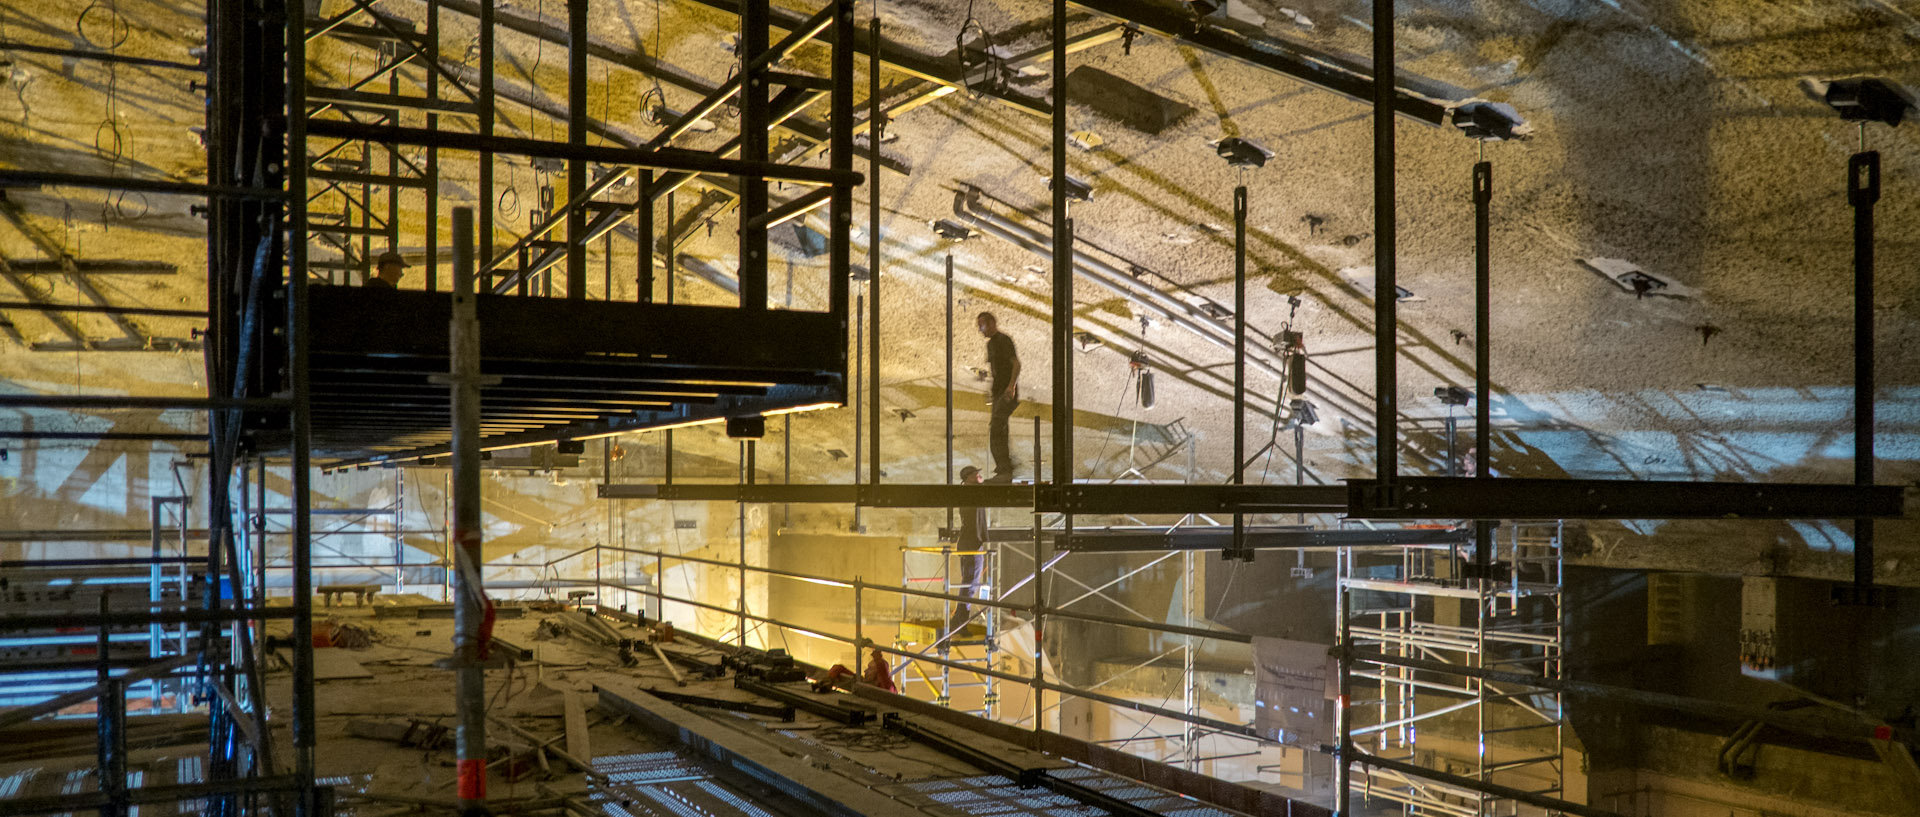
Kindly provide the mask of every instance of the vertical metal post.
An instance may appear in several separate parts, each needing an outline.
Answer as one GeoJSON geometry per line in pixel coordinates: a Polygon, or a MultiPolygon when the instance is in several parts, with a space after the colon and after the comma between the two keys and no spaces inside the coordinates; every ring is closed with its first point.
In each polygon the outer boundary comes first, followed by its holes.
{"type": "MultiPolygon", "coordinates": [[[[1052,208],[1054,233],[1052,310],[1054,387],[1053,481],[1056,486],[1071,483],[1074,477],[1073,432],[1073,376],[1070,346],[1073,328],[1074,223],[1069,214],[1066,141],[1069,100],[1066,60],[1067,0],[1054,0],[1052,22],[1052,208]]],[[[1038,532],[1039,518],[1036,514],[1035,553],[1036,562],[1034,636],[1035,646],[1034,731],[1044,730],[1045,652],[1044,634],[1047,610],[1047,549],[1038,532]]],[[[1070,547],[1074,515],[1063,513],[1058,542],[1061,547],[1070,547]]],[[[1037,457],[1034,466],[1035,483],[1039,482],[1040,466],[1037,457]]]]}
{"type": "Polygon", "coordinates": [[[641,303],[652,303],[654,282],[653,267],[653,253],[655,225],[654,199],[652,192],[655,172],[650,169],[638,171],[636,198],[636,226],[638,239],[636,281],[636,300],[641,303]]]}
{"type": "Polygon", "coordinates": [[[868,186],[869,200],[869,316],[870,332],[868,428],[869,436],[869,479],[874,485],[880,482],[881,460],[880,388],[881,282],[882,233],[880,195],[880,143],[885,125],[880,108],[880,53],[883,41],[877,2],[874,15],[870,21],[869,76],[869,130],[870,138],[868,186]]]}
{"type": "MultiPolygon", "coordinates": [[[[476,111],[481,135],[488,138],[494,134],[495,120],[495,49],[494,2],[480,2],[478,16],[478,55],[479,90],[476,111]]],[[[494,253],[494,211],[497,204],[494,189],[494,157],[492,152],[484,150],[478,153],[479,175],[478,254],[490,261],[494,253]]],[[[491,293],[493,289],[493,271],[490,265],[481,275],[480,290],[491,293]]],[[[438,192],[430,188],[430,197],[438,192]]]]}
{"type": "MultiPolygon", "coordinates": [[[[1248,190],[1244,184],[1234,188],[1235,248],[1234,287],[1234,392],[1231,400],[1234,417],[1233,428],[1233,458],[1232,481],[1235,485],[1245,484],[1245,434],[1246,314],[1246,232],[1248,213],[1248,190]]],[[[1236,512],[1233,516],[1233,535],[1231,552],[1223,552],[1223,557],[1251,561],[1251,553],[1246,549],[1244,515],[1236,512]]]]}
{"type": "MultiPolygon", "coordinates": [[[[665,271],[665,291],[666,303],[670,305],[674,303],[676,269],[675,252],[672,242],[672,228],[675,209],[675,195],[670,191],[666,196],[666,229],[668,244],[664,257],[665,271]]],[[[675,447],[674,430],[669,429],[665,432],[664,447],[664,483],[671,486],[674,481],[674,461],[675,447]]]]}
{"type": "MultiPolygon", "coordinates": [[[[950,249],[946,256],[945,271],[945,450],[946,461],[945,484],[952,485],[954,478],[954,383],[953,379],[954,365],[954,303],[953,294],[955,265],[953,255],[950,249]]],[[[955,525],[955,509],[949,506],[946,510],[946,522],[948,529],[955,525]]]]}
{"type": "Polygon", "coordinates": [[[1337,565],[1336,574],[1338,602],[1338,634],[1340,649],[1338,655],[1338,697],[1336,702],[1335,791],[1335,817],[1352,817],[1350,806],[1351,782],[1351,765],[1353,754],[1351,710],[1353,662],[1350,619],[1351,615],[1350,589],[1344,578],[1351,575],[1353,553],[1349,547],[1336,550],[1337,565]]]}
{"type": "MultiPolygon", "coordinates": [[[[587,73],[589,0],[567,0],[568,26],[568,143],[574,145],[585,145],[588,115],[587,104],[587,73]]],[[[576,159],[567,162],[567,256],[565,298],[578,300],[586,298],[586,212],[583,201],[586,185],[587,163],[576,159]]]]}
{"type": "MultiPolygon", "coordinates": [[[[741,59],[740,116],[740,159],[764,163],[768,160],[770,117],[767,73],[772,69],[771,63],[759,64],[769,48],[770,14],[768,0],[745,0],[741,4],[741,31],[738,53],[741,59]]],[[[756,223],[769,207],[765,177],[746,175],[739,177],[740,198],[738,207],[740,248],[739,285],[741,309],[766,310],[768,293],[767,228],[756,223]]]]}
{"type": "MultiPolygon", "coordinates": [[[[1042,633],[1046,608],[1045,566],[1047,558],[1042,526],[1042,515],[1036,512],[1031,517],[1033,550],[1035,562],[1034,587],[1034,602],[1031,615],[1034,623],[1034,673],[1031,682],[1034,710],[1034,731],[1042,730],[1044,703],[1043,696],[1044,686],[1042,633]]],[[[1041,466],[1042,450],[1040,430],[1041,418],[1036,415],[1033,419],[1033,466],[1035,477],[1034,481],[1038,484],[1041,466]]]]}
{"type": "MultiPolygon", "coordinates": [[[[865,643],[863,619],[863,580],[859,575],[852,580],[853,602],[853,617],[855,654],[852,668],[857,677],[864,677],[864,657],[865,643]]],[[[840,41],[836,41],[836,47],[840,47],[840,41]]]]}
{"type": "Polygon", "coordinates": [[[1394,0],[1376,0],[1373,10],[1373,147],[1375,263],[1376,429],[1378,452],[1376,502],[1384,505],[1391,501],[1397,474],[1397,311],[1395,175],[1395,109],[1394,0]]]}
{"type": "MultiPolygon", "coordinates": [[[[831,57],[832,88],[829,99],[829,165],[836,171],[851,171],[853,166],[853,111],[855,0],[836,0],[831,57]]],[[[851,259],[850,232],[852,216],[852,185],[835,183],[830,201],[829,260],[829,312],[840,319],[844,331],[849,297],[851,259]]],[[[877,139],[872,148],[877,151],[877,139]]]]}
{"type": "MultiPolygon", "coordinates": [[[[854,427],[853,482],[857,485],[862,483],[864,432],[865,416],[863,412],[864,389],[862,380],[864,375],[864,358],[867,351],[865,343],[865,323],[860,317],[865,311],[865,293],[855,294],[854,326],[855,334],[853,376],[853,410],[854,427]]],[[[862,530],[862,507],[856,503],[853,512],[853,529],[856,533],[862,530]]]]}
{"type": "Polygon", "coordinates": [[[283,157],[287,180],[286,217],[288,381],[291,401],[290,488],[291,509],[289,546],[292,565],[293,645],[292,689],[294,753],[294,774],[302,783],[296,814],[312,815],[316,720],[312,634],[311,474],[312,415],[308,353],[308,299],[305,116],[306,104],[305,13],[301,0],[287,0],[283,5],[287,58],[287,146],[292,155],[283,157]]]}
{"type": "MultiPolygon", "coordinates": [[[[425,156],[425,229],[424,290],[436,292],[438,284],[439,193],[438,147],[427,146],[425,156]]],[[[439,0],[427,0],[426,39],[427,60],[432,64],[438,64],[440,55],[439,0]]],[[[426,74],[428,100],[436,101],[440,98],[439,71],[429,70],[426,74]]],[[[430,130],[438,130],[438,114],[430,111],[426,117],[426,127],[430,130]]]]}
{"type": "Polygon", "coordinates": [[[480,423],[480,333],[474,289],[473,211],[463,207],[453,211],[454,285],[450,334],[451,469],[454,507],[455,605],[454,654],[456,705],[457,796],[464,813],[485,809],[487,749],[485,730],[486,705],[481,639],[486,601],[481,583],[482,543],[480,423]]]}
{"type": "MultiPolygon", "coordinates": [[[[1476,213],[1475,230],[1476,255],[1475,292],[1476,313],[1475,352],[1475,479],[1491,479],[1490,310],[1490,206],[1493,187],[1492,164],[1481,160],[1474,165],[1472,187],[1476,213]]],[[[1483,579],[1489,579],[1495,520],[1477,520],[1474,525],[1476,547],[1474,573],[1483,579]]]]}
{"type": "MultiPolygon", "coordinates": [[[[1856,486],[1873,485],[1875,466],[1875,323],[1873,311],[1874,289],[1874,207],[1880,195],[1880,154],[1876,151],[1863,151],[1850,156],[1848,172],[1848,199],[1854,210],[1854,314],[1855,388],[1854,471],[1856,486]]],[[[1874,524],[1871,518],[1861,518],[1854,521],[1854,562],[1852,591],[1855,603],[1871,604],[1874,592],[1874,524]]]]}
{"type": "MultiPolygon", "coordinates": [[[[747,541],[747,504],[743,502],[737,504],[738,521],[737,526],[738,557],[737,582],[737,644],[742,647],[746,647],[747,541]]],[[[752,466],[750,462],[753,440],[744,440],[739,445],[741,484],[752,484],[752,466]]]]}
{"type": "MultiPolygon", "coordinates": [[[[98,699],[97,729],[99,741],[99,787],[110,799],[110,804],[99,809],[102,817],[117,817],[128,813],[127,801],[126,686],[125,681],[104,679],[98,699]]],[[[102,633],[111,628],[103,622],[102,633]]]]}

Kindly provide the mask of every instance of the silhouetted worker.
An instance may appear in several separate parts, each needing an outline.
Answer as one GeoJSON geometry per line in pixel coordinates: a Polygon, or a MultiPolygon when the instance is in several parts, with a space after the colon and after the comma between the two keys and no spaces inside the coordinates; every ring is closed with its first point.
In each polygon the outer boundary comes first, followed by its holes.
{"type": "Polygon", "coordinates": [[[404,270],[409,266],[398,252],[389,250],[379,256],[376,263],[377,273],[366,281],[365,286],[372,288],[394,290],[404,275],[404,270]]]}
{"type": "Polygon", "coordinates": [[[983,311],[976,317],[977,330],[987,339],[986,348],[990,374],[990,449],[994,464],[994,474],[986,482],[1009,483],[1013,480],[1014,463],[1010,450],[1010,418],[1018,403],[1018,377],[1021,371],[1021,365],[1012,338],[998,331],[997,320],[993,313],[983,311]]]}
{"type": "MultiPolygon", "coordinates": [[[[954,594],[975,597],[979,588],[987,582],[986,533],[986,511],[984,507],[960,508],[960,528],[956,538],[955,548],[959,553],[959,574],[952,587],[954,594]]],[[[949,633],[957,631],[974,615],[973,604],[958,604],[950,616],[947,629],[949,633]]],[[[960,474],[962,484],[976,485],[982,482],[980,469],[970,465],[963,468],[960,474]]]]}

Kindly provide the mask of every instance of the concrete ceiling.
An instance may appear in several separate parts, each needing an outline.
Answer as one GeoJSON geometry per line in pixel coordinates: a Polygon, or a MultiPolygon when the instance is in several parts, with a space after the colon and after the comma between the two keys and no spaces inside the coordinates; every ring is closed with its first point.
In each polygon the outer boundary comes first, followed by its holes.
{"type": "MultiPolygon", "coordinates": [[[[1920,56],[1920,6],[1883,0],[1401,3],[1400,65],[1410,85],[1512,104],[1536,129],[1532,141],[1488,146],[1496,170],[1493,345],[1497,469],[1504,475],[1841,482],[1850,478],[1850,224],[1842,179],[1859,134],[1799,91],[1800,77],[1878,73],[1913,81],[1920,56]],[[1638,298],[1599,273],[1627,264],[1670,282],[1662,297],[1638,298]]],[[[1257,335],[1277,333],[1296,294],[1323,420],[1306,438],[1310,479],[1331,481],[1373,470],[1370,106],[1256,68],[1147,35],[1130,46],[1110,42],[1071,57],[1196,110],[1157,135],[1070,104],[1069,130],[1098,134],[1098,149],[1071,149],[1070,173],[1095,183],[1095,201],[1075,209],[1079,238],[1103,259],[1153,272],[1144,279],[1231,304],[1233,185],[1251,187],[1249,319],[1257,335]],[[1214,156],[1207,142],[1230,134],[1255,139],[1276,153],[1265,169],[1242,175],[1214,156]]],[[[899,117],[884,151],[912,172],[880,175],[886,472],[891,480],[938,481],[941,471],[944,244],[925,225],[952,214],[956,189],[978,187],[994,211],[1046,232],[1048,121],[972,93],[954,93],[899,117]]],[[[0,161],[13,167],[201,179],[200,98],[181,71],[95,64],[15,51],[0,75],[0,161]]],[[[1409,470],[1445,468],[1437,385],[1472,383],[1472,143],[1455,131],[1401,120],[1399,283],[1414,295],[1401,305],[1401,404],[1409,470]]],[[[1082,279],[1074,291],[1080,326],[1106,343],[1076,357],[1079,474],[1101,480],[1125,469],[1134,425],[1181,422],[1197,435],[1195,481],[1222,481],[1230,467],[1230,353],[1162,320],[1141,326],[1137,304],[1082,279]],[[1141,410],[1127,392],[1126,353],[1137,348],[1161,363],[1158,407],[1141,410]]],[[[164,261],[176,275],[101,275],[111,303],[188,309],[204,303],[204,227],[185,199],[52,189],[9,192],[28,224],[83,261],[164,261]]],[[[1884,154],[1887,192],[1879,206],[1880,482],[1920,479],[1920,251],[1919,150],[1911,127],[1869,129],[1869,145],[1884,154]]],[[[996,310],[1026,360],[1023,417],[1048,406],[1048,262],[984,236],[954,247],[961,335],[956,339],[959,462],[985,460],[985,413],[969,366],[984,366],[967,315],[996,310]]],[[[1848,556],[1844,524],[1593,525],[1596,561],[1627,566],[1844,576],[1848,556]]],[[[118,46],[118,53],[181,61],[202,38],[197,9],[131,0],[79,9],[29,0],[0,13],[0,39],[79,48],[118,46]]],[[[156,394],[204,390],[197,352],[41,351],[0,340],[0,382],[11,391],[156,394]]],[[[714,84],[727,75],[735,18],[697,3],[594,0],[593,38],[714,84]]],[[[887,38],[947,63],[968,14],[1009,54],[1045,45],[1046,2],[893,0],[879,4],[887,38]]],[[[1367,53],[1369,4],[1341,0],[1252,1],[1228,9],[1242,32],[1356,58],[1367,53]]],[[[795,419],[793,471],[804,480],[850,477],[851,411],[795,419]]],[[[565,106],[564,49],[510,33],[501,37],[500,81],[565,106]]],[[[594,61],[589,108],[614,128],[645,138],[648,79],[594,61]]],[[[8,421],[43,429],[198,430],[188,415],[29,413],[8,421]]],[[[1920,536],[1910,524],[1883,525],[1886,580],[1920,583],[1920,536]]],[[[315,50],[312,76],[329,82],[365,74],[373,52],[331,45],[315,50]]],[[[1250,375],[1249,440],[1266,442],[1276,381],[1250,375]]],[[[538,193],[531,167],[502,174],[521,199],[494,240],[505,245],[538,193]]],[[[685,251],[731,270],[731,216],[685,251]]],[[[503,132],[562,138],[564,125],[506,104],[503,132]]],[[[20,230],[0,223],[0,255],[14,262],[46,257],[20,230]]],[[[55,302],[82,299],[65,275],[29,273],[21,280],[55,302]]],[[[68,339],[41,316],[6,311],[28,344],[68,339]]],[[[821,299],[819,264],[794,258],[796,303],[821,299]]],[[[446,203],[474,202],[471,168],[449,170],[439,193],[446,203]]],[[[563,25],[563,1],[510,0],[501,8],[563,25]]],[[[471,36],[472,20],[450,12],[444,19],[449,63],[471,36]]],[[[191,321],[141,318],[147,336],[191,340],[191,321]]],[[[729,302],[724,291],[689,279],[679,292],[694,301],[729,302]]],[[[91,339],[121,337],[121,327],[90,317],[76,327],[91,339]]],[[[686,433],[680,443],[730,458],[731,444],[686,433]]],[[[866,189],[856,192],[856,257],[864,260],[866,189]]],[[[711,148],[734,124],[716,116],[717,129],[680,144],[711,148]]],[[[698,96],[663,82],[667,105],[685,110],[698,96]]],[[[799,53],[794,68],[824,72],[824,50],[799,53]]],[[[418,19],[424,3],[388,0],[383,11],[418,19]]],[[[909,76],[884,72],[889,100],[906,93],[909,76]]],[[[1282,455],[1262,474],[1289,482],[1293,465],[1282,455]]],[[[1114,22],[1077,11],[1073,34],[1114,22]]],[[[632,269],[633,247],[615,244],[615,268],[632,269]]],[[[1152,475],[1186,477],[1184,456],[1152,475]]],[[[1044,98],[1046,76],[1013,87],[1044,98]]]]}

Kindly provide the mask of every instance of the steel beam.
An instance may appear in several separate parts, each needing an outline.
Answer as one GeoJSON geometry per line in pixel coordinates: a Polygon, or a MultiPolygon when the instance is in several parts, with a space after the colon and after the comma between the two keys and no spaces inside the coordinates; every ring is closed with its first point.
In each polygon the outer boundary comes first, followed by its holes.
{"type": "Polygon", "coordinates": [[[1137,514],[1342,512],[1348,508],[1345,486],[1227,485],[1187,485],[1073,484],[1062,486],[1041,486],[1036,492],[1035,509],[1042,512],[1066,512],[1082,514],[1137,514]]]}
{"type": "Polygon", "coordinates": [[[269,200],[279,200],[286,197],[283,191],[228,186],[199,184],[161,180],[10,169],[0,170],[0,188],[43,186],[58,186],[209,197],[269,200]]]}
{"type": "Polygon", "coordinates": [[[1402,477],[1397,504],[1387,507],[1374,507],[1374,482],[1349,479],[1346,513],[1356,518],[1389,519],[1488,519],[1511,518],[1564,519],[1806,519],[1895,518],[1904,515],[1904,488],[1897,486],[1659,481],[1447,478],[1443,477],[1402,477]]]}
{"type": "Polygon", "coordinates": [[[650,151],[619,147],[575,144],[520,138],[482,135],[440,130],[316,119],[306,124],[310,136],[470,151],[484,151],[539,158],[572,160],[693,173],[713,173],[738,176],[754,175],[773,180],[818,184],[859,184],[864,176],[852,170],[840,171],[787,164],[723,158],[709,153],[670,148],[650,151]]]}
{"type": "MultiPolygon", "coordinates": [[[[1282,74],[1289,78],[1363,102],[1377,98],[1374,83],[1366,68],[1334,54],[1318,52],[1298,44],[1266,38],[1251,38],[1219,27],[1196,25],[1190,11],[1182,5],[1148,3],[1141,0],[1070,0],[1074,5],[1131,23],[1163,37],[1282,74]]],[[[1434,126],[1444,125],[1446,106],[1428,95],[1390,85],[1389,107],[1403,116],[1434,126]]]]}
{"type": "Polygon", "coordinates": [[[482,384],[480,326],[477,316],[472,209],[463,207],[453,210],[454,277],[449,335],[449,388],[453,519],[455,628],[453,637],[457,726],[457,795],[464,813],[485,812],[487,751],[485,718],[487,705],[484,683],[485,637],[482,618],[488,605],[481,582],[482,548],[480,390],[482,384]]]}
{"type": "MultiPolygon", "coordinates": [[[[1244,547],[1249,550],[1260,550],[1443,546],[1466,543],[1471,538],[1467,530],[1266,529],[1244,528],[1244,547]]],[[[1162,552],[1172,550],[1225,550],[1235,545],[1235,530],[1223,527],[1192,528],[1181,527],[1169,529],[1077,529],[1069,540],[1056,542],[1056,547],[1077,552],[1099,553],[1162,552]]],[[[1021,529],[1004,529],[1008,537],[1028,535],[1021,529]]]]}
{"type": "Polygon", "coordinates": [[[1623,817],[1616,812],[1551,797],[1525,790],[1483,781],[1475,778],[1447,773],[1354,750],[1352,756],[1353,763],[1373,766],[1425,779],[1535,806],[1545,809],[1550,813],[1560,813],[1588,817],[1623,817]]]}

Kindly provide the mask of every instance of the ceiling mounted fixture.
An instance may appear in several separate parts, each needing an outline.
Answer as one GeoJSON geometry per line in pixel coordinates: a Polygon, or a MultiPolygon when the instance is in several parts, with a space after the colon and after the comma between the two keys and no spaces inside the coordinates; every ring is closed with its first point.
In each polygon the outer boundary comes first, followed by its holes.
{"type": "Polygon", "coordinates": [[[1451,123],[1468,138],[1482,141],[1522,141],[1531,137],[1533,129],[1510,104],[1473,100],[1461,104],[1451,109],[1451,123]]]}
{"type": "Polygon", "coordinates": [[[1274,156],[1273,152],[1250,140],[1238,136],[1224,138],[1212,143],[1216,153],[1232,167],[1257,169],[1262,167],[1274,156]]]}
{"type": "Polygon", "coordinates": [[[1916,106],[1914,92],[1891,79],[1879,77],[1847,77],[1828,80],[1806,79],[1800,84],[1809,97],[1830,107],[1845,121],[1858,122],[1879,122],[1896,127],[1916,106]]]}

